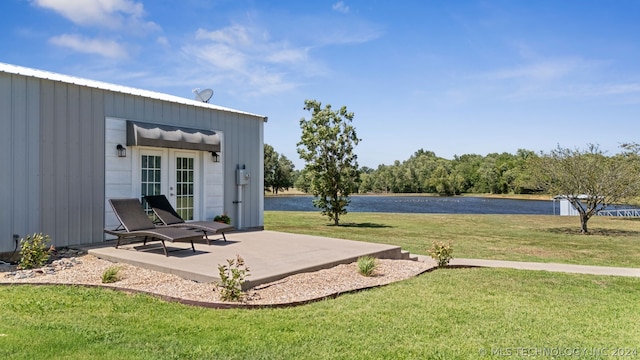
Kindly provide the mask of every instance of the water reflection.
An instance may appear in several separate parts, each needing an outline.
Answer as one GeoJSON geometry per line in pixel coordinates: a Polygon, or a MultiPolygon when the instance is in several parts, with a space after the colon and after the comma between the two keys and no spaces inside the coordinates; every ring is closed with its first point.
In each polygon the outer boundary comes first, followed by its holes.
{"type": "MultiPolygon", "coordinates": [[[[525,200],[472,197],[436,197],[414,196],[353,196],[347,211],[354,212],[416,213],[478,214],[523,214],[554,215],[554,204],[552,200],[525,200]]],[[[286,196],[284,197],[265,197],[265,210],[286,211],[317,211],[312,204],[313,196],[286,196]]]]}

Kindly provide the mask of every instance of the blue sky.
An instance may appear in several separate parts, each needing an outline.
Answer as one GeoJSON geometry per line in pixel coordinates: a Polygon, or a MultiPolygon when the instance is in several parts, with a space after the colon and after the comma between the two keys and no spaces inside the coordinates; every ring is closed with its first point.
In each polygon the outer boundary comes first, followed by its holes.
{"type": "Polygon", "coordinates": [[[410,1],[346,0],[341,1],[147,0],[1,0],[0,62],[35,68],[192,98],[194,88],[212,88],[215,92],[212,103],[270,117],[265,126],[265,141],[293,161],[298,169],[303,165],[295,149],[300,136],[299,119],[311,117],[303,108],[305,99],[315,99],[336,108],[345,105],[355,113],[354,125],[362,141],[356,149],[360,165],[372,167],[406,159],[422,147],[450,160],[454,155],[502,152],[515,153],[519,148],[547,152],[558,146],[581,149],[591,142],[614,155],[622,142],[640,142],[640,0],[410,1]]]}

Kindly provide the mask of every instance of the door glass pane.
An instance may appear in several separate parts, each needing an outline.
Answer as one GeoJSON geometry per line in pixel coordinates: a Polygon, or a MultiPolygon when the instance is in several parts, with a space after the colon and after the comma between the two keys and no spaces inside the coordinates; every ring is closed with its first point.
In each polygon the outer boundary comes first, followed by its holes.
{"type": "Polygon", "coordinates": [[[194,181],[193,183],[194,175],[194,159],[190,158],[176,157],[176,164],[176,210],[181,217],[185,220],[193,220],[194,216],[194,181]]]}
{"type": "Polygon", "coordinates": [[[145,211],[149,216],[153,216],[153,212],[144,199],[144,196],[149,195],[160,195],[161,183],[161,156],[147,155],[141,155],[141,187],[142,203],[145,209],[145,211]]]}

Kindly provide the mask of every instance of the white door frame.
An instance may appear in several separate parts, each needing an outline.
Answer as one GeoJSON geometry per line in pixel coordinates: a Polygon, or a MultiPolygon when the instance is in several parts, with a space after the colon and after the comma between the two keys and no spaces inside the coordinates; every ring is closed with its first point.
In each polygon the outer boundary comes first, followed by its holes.
{"type": "Polygon", "coordinates": [[[202,184],[201,180],[202,176],[201,169],[199,165],[200,161],[200,151],[193,151],[177,149],[168,149],[169,168],[168,175],[168,182],[169,186],[168,191],[166,194],[175,210],[177,207],[177,191],[176,187],[177,179],[176,180],[177,160],[178,157],[193,159],[194,183],[193,194],[194,198],[193,209],[193,220],[199,220],[201,212],[202,184]]]}
{"type": "Polygon", "coordinates": [[[194,159],[194,220],[199,220],[203,213],[204,215],[202,198],[203,190],[203,173],[201,165],[202,159],[202,152],[189,150],[163,148],[145,147],[132,147],[132,184],[133,196],[140,198],[142,193],[141,182],[141,159],[142,155],[161,156],[161,194],[164,194],[175,209],[176,205],[176,193],[175,189],[176,185],[176,157],[190,157],[194,159]]]}

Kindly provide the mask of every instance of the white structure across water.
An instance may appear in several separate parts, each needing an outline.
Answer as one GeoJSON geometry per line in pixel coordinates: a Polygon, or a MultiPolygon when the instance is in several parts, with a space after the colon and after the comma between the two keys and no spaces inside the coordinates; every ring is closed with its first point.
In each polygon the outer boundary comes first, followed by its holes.
{"type": "MultiPolygon", "coordinates": [[[[554,216],[556,213],[556,208],[555,204],[557,200],[559,204],[559,210],[558,214],[562,216],[578,216],[580,215],[578,211],[570,202],[567,195],[558,195],[553,198],[554,204],[554,216]]],[[[631,217],[640,217],[640,209],[629,208],[627,209],[607,209],[601,210],[596,213],[597,216],[608,216],[631,217]]],[[[581,200],[589,198],[587,195],[579,195],[578,198],[581,200]]]]}
{"type": "MultiPolygon", "coordinates": [[[[558,202],[559,206],[559,210],[558,214],[562,216],[579,216],[579,212],[577,210],[570,202],[567,195],[558,195],[553,198],[554,204],[554,216],[556,213],[556,208],[555,203],[558,202]]],[[[586,199],[586,195],[581,195],[581,199],[586,199]]]]}

